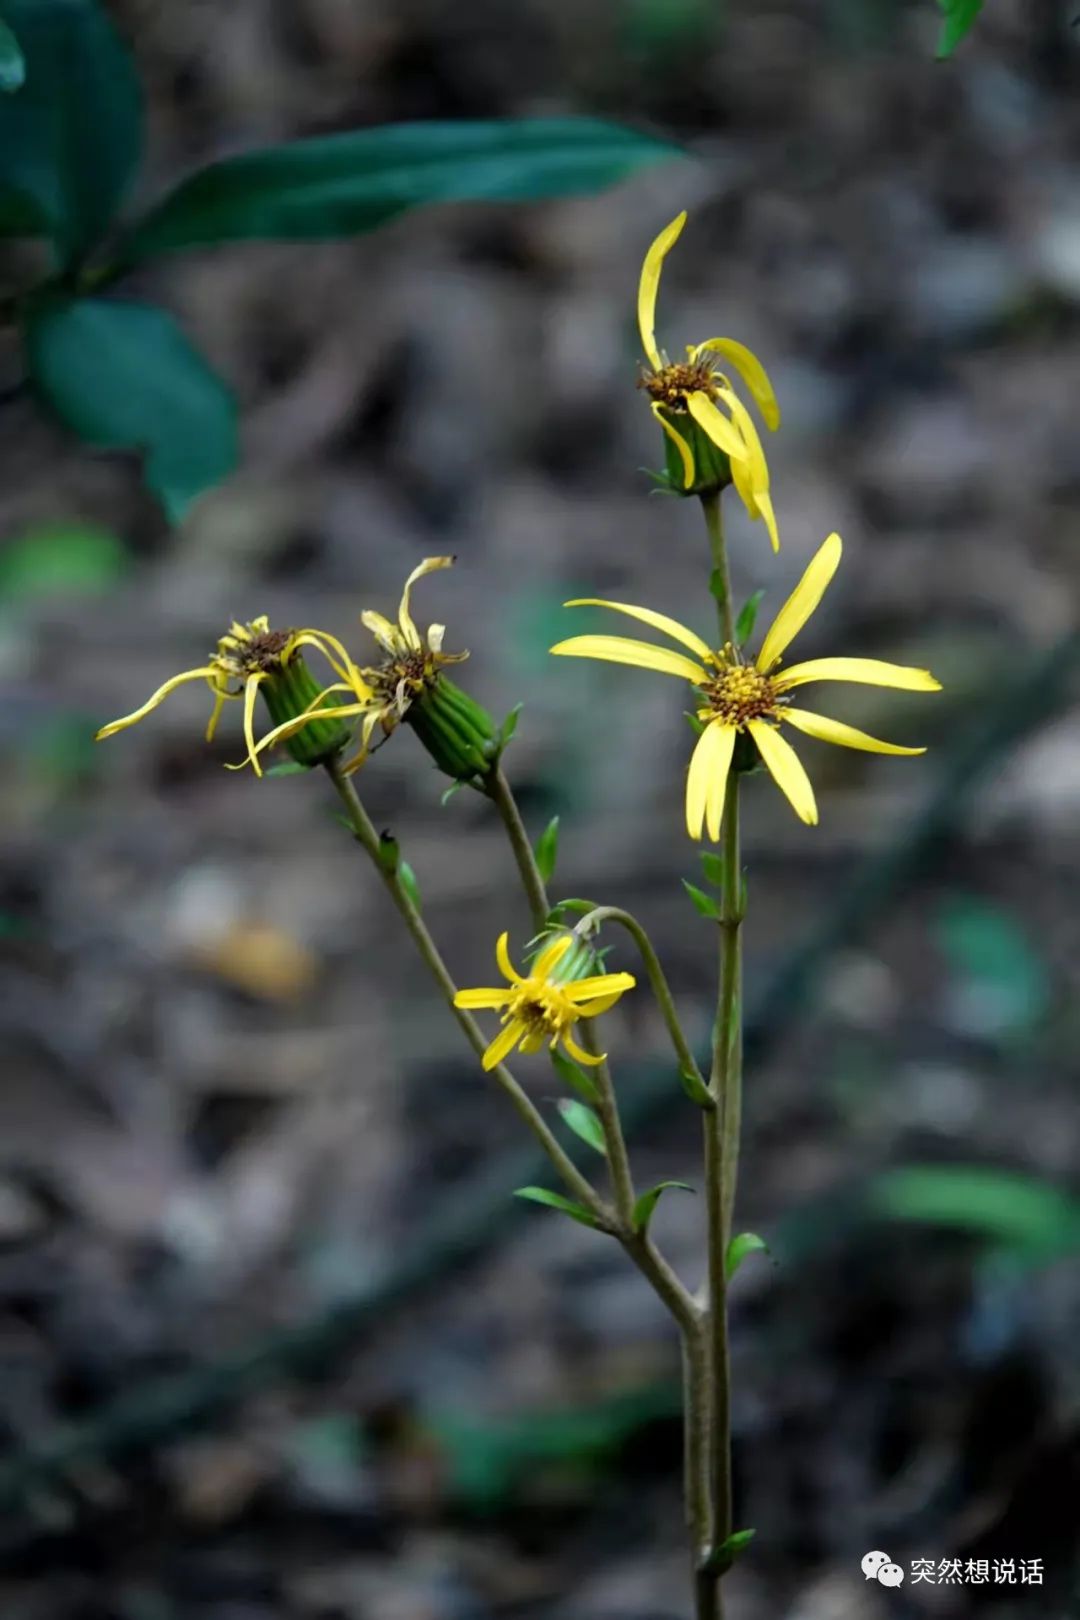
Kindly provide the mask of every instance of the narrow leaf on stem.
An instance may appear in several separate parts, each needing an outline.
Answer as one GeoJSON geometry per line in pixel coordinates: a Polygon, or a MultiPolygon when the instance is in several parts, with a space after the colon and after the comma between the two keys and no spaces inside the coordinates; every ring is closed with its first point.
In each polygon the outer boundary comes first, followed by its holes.
{"type": "Polygon", "coordinates": [[[693,1193],[695,1189],[688,1183],[674,1180],[666,1180],[656,1185],[640,1196],[634,1205],[632,1221],[635,1232],[646,1233],[651,1218],[664,1191],[671,1188],[675,1188],[693,1193]]]}
{"type": "Polygon", "coordinates": [[[720,910],[714,899],[684,878],[683,885],[697,911],[703,916],[712,920],[718,920],[720,916],[720,910]]]}
{"type": "Polygon", "coordinates": [[[546,885],[553,877],[556,865],[558,850],[559,819],[557,815],[551,819],[538,840],[535,849],[535,856],[537,868],[543,881],[546,885]]]}
{"type": "Polygon", "coordinates": [[[560,1099],[557,1106],[566,1125],[584,1142],[602,1156],[607,1156],[607,1147],[601,1122],[597,1114],[584,1103],[573,1099],[560,1099]]]}
{"type": "Polygon", "coordinates": [[[600,1230],[599,1224],[588,1209],[564,1196],[544,1188],[535,1186],[527,1186],[516,1190],[514,1196],[550,1207],[593,1229],[600,1230]]]}
{"type": "Polygon", "coordinates": [[[578,1065],[557,1048],[552,1048],[549,1052],[552,1064],[560,1078],[587,1102],[593,1105],[599,1101],[599,1094],[592,1078],[578,1065]]]}
{"type": "Polygon", "coordinates": [[[768,1253],[768,1246],[760,1236],[751,1232],[745,1232],[732,1238],[728,1245],[725,1262],[725,1271],[728,1282],[732,1279],[747,1256],[752,1253],[759,1252],[768,1253]]]}

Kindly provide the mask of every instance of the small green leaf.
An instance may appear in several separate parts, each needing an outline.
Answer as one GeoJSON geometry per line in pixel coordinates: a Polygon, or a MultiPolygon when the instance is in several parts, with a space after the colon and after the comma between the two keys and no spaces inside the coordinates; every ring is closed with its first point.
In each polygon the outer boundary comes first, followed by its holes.
{"type": "Polygon", "coordinates": [[[584,1103],[571,1099],[560,1099],[557,1105],[564,1122],[578,1137],[602,1156],[607,1156],[607,1148],[602,1124],[597,1114],[584,1103]]]}
{"type": "Polygon", "coordinates": [[[749,1254],[756,1252],[768,1252],[768,1246],[760,1236],[751,1232],[745,1232],[732,1238],[728,1245],[725,1258],[725,1274],[728,1282],[734,1277],[740,1266],[749,1254]]]}
{"type": "Polygon", "coordinates": [[[683,885],[697,911],[703,916],[712,920],[717,920],[720,915],[719,909],[713,898],[684,878],[683,885]]]}
{"type": "Polygon", "coordinates": [[[719,1546],[714,1549],[707,1561],[706,1568],[713,1573],[723,1573],[730,1569],[735,1560],[746,1548],[756,1533],[754,1529],[746,1529],[731,1533],[719,1546]]]}
{"type": "Polygon", "coordinates": [[[556,814],[549,822],[537,842],[535,850],[536,864],[543,882],[547,884],[553,877],[556,865],[558,849],[559,818],[556,814]]]}
{"type": "Polygon", "coordinates": [[[92,526],[71,524],[43,526],[29,530],[9,542],[0,555],[0,600],[13,602],[56,595],[87,595],[105,591],[127,572],[130,562],[129,554],[119,539],[107,531],[92,526]]]}
{"type": "Polygon", "coordinates": [[[727,603],[727,591],[724,573],[720,568],[716,568],[711,571],[709,578],[709,592],[722,609],[727,603]]]}
{"type": "Polygon", "coordinates": [[[593,1081],[583,1068],[575,1063],[558,1048],[548,1048],[552,1064],[560,1078],[587,1102],[593,1105],[599,1101],[599,1094],[593,1081]]]}
{"type": "Polygon", "coordinates": [[[312,768],[297,761],[288,760],[263,769],[263,777],[275,777],[290,776],[298,774],[306,774],[312,768]]]}
{"type": "Polygon", "coordinates": [[[441,807],[445,807],[451,798],[465,786],[467,785],[463,780],[459,779],[454,781],[442,794],[440,800],[441,807]]]}
{"type": "Polygon", "coordinates": [[[13,93],[21,88],[25,81],[25,63],[19,43],[13,30],[0,18],[0,92],[13,93]]]}
{"type": "Polygon", "coordinates": [[[696,713],[689,711],[683,711],[685,719],[686,719],[690,728],[696,737],[700,737],[703,733],[705,728],[705,723],[700,719],[696,713]]]}
{"type": "Polygon", "coordinates": [[[527,1186],[516,1190],[514,1196],[547,1206],[563,1213],[582,1224],[599,1231],[599,1225],[589,1210],[583,1206],[561,1195],[541,1187],[527,1186]]]}
{"type": "Polygon", "coordinates": [[[145,304],[53,299],[29,314],[24,331],[25,356],[36,388],[66,426],[90,444],[103,448],[144,452],[144,477],[173,521],[179,520],[196,497],[230,474],[237,461],[236,407],[228,390],[166,312],[145,304]]]}
{"type": "Polygon", "coordinates": [[[421,911],[421,898],[418,882],[414,870],[406,860],[400,859],[397,869],[397,877],[401,887],[417,911],[421,911]]]}
{"type": "Polygon", "coordinates": [[[705,850],[700,852],[700,858],[706,879],[717,887],[722,889],[724,884],[724,860],[722,856],[712,851],[705,850]]]}
{"type": "Polygon", "coordinates": [[[675,1188],[693,1193],[695,1189],[688,1183],[672,1180],[666,1180],[654,1186],[638,1198],[634,1206],[632,1221],[634,1231],[645,1232],[663,1192],[668,1189],[675,1188]]]}
{"type": "Polygon", "coordinates": [[[4,0],[5,30],[15,33],[26,76],[17,94],[0,97],[0,235],[27,234],[51,236],[64,267],[82,256],[102,235],[117,211],[138,163],[142,142],[142,92],[130,55],[104,9],[90,0],[4,0]]]}
{"type": "Polygon", "coordinates": [[[949,57],[970,30],[982,10],[983,0],[938,0],[939,8],[943,14],[943,20],[939,36],[936,54],[938,61],[949,57]]]}
{"type": "Polygon", "coordinates": [[[516,732],[521,712],[523,708],[523,703],[518,703],[506,715],[501,725],[497,741],[497,750],[501,751],[509,744],[516,732]]]}
{"type": "Polygon", "coordinates": [[[322,240],[367,232],[408,209],[441,202],[488,200],[507,202],[596,192],[647,165],[681,154],[679,148],[648,135],[596,119],[563,117],[509,120],[425,122],[386,125],[314,137],[221,160],[191,175],[136,227],[120,256],[129,263],[181,248],[246,239],[322,240]]]}
{"type": "Polygon", "coordinates": [[[763,589],[759,589],[750,596],[741,608],[736,623],[735,630],[736,642],[741,647],[753,633],[757,618],[759,607],[765,593],[763,589]]]}
{"type": "Polygon", "coordinates": [[[559,901],[552,907],[551,918],[557,920],[558,914],[565,910],[584,915],[599,908],[597,902],[581,898],[568,898],[559,901]]]}
{"type": "Polygon", "coordinates": [[[679,1078],[684,1090],[690,1099],[706,1111],[713,1111],[716,1107],[716,1100],[699,1074],[691,1070],[679,1070],[679,1078]]]}

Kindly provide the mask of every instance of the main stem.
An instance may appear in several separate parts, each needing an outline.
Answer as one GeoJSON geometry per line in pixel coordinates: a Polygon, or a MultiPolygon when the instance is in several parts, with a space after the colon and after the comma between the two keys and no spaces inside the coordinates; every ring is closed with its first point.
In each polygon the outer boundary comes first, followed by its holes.
{"type": "MultiPolygon", "coordinates": [[[[707,1328],[711,1382],[710,1491],[712,1504],[714,1553],[733,1532],[731,1444],[731,1394],[726,1261],[730,1241],[738,1162],[741,1110],[741,925],[744,911],[740,854],[739,775],[733,771],[729,778],[722,825],[718,992],[709,1087],[717,1107],[703,1114],[708,1235],[709,1298],[707,1328]]],[[[702,497],[713,568],[711,586],[717,605],[720,634],[723,642],[735,646],[735,619],[719,492],[702,497]]],[[[700,1568],[696,1593],[699,1620],[722,1620],[721,1568],[700,1568]]]]}

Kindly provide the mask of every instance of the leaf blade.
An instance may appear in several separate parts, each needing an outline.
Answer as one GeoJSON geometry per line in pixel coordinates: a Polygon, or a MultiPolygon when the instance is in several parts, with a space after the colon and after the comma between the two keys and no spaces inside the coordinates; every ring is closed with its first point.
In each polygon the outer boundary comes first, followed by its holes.
{"type": "Polygon", "coordinates": [[[562,1195],[541,1187],[532,1186],[515,1189],[514,1196],[549,1207],[566,1215],[591,1229],[600,1230],[600,1226],[589,1210],[562,1195]]]}
{"type": "Polygon", "coordinates": [[[557,859],[560,818],[556,815],[552,817],[537,841],[534,853],[538,870],[545,885],[551,881],[555,871],[557,859]]]}
{"type": "Polygon", "coordinates": [[[647,1231],[650,1220],[664,1191],[668,1189],[681,1189],[692,1193],[696,1190],[686,1182],[674,1180],[666,1180],[657,1184],[639,1197],[634,1206],[632,1221],[634,1230],[643,1233],[647,1231]]]}
{"type": "Polygon", "coordinates": [[[560,1114],[564,1122],[571,1131],[601,1156],[606,1157],[608,1152],[602,1124],[594,1110],[584,1103],[573,1099],[560,1099],[557,1105],[560,1114]]]}

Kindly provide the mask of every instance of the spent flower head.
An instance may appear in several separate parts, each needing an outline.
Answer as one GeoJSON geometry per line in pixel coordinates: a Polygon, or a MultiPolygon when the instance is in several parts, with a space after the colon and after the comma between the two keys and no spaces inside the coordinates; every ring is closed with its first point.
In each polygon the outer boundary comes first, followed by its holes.
{"type": "Polygon", "coordinates": [[[570,1032],[579,1019],[590,1019],[609,1009],[637,981],[627,972],[598,974],[580,978],[569,977],[572,949],[578,942],[567,932],[542,948],[524,976],[515,969],[508,954],[508,933],[502,933],[496,945],[496,961],[507,982],[506,988],[478,988],[458,991],[454,998],[456,1007],[473,1010],[501,1010],[503,1027],[482,1056],[484,1070],[494,1069],[518,1046],[523,1053],[535,1053],[546,1044],[553,1049],[561,1042],[570,1056],[579,1062],[592,1066],[604,1060],[579,1046],[570,1032]]]}
{"type": "Polygon", "coordinates": [[[815,738],[855,749],[883,754],[916,755],[926,750],[884,742],[844,723],[791,705],[791,693],[813,681],[840,681],[926,692],[940,690],[940,683],[926,670],[868,658],[824,657],[781,668],[782,655],[817,607],[839,564],[843,544],[835,532],[823,543],[767,633],[756,659],[747,663],[740,650],[729,644],[718,650],[676,620],[646,608],[597,599],[578,599],[565,606],[601,606],[643,622],[664,634],[694,655],[621,636],[583,635],[559,643],[550,650],[556,655],[585,657],[640,667],[687,679],[694,690],[696,717],[702,728],[690,762],[686,791],[686,822],[690,837],[719,839],[727,781],[739,736],[747,733],[762,761],[803,822],[816,825],[818,814],[813,789],[798,756],[780,732],[784,724],[815,738]]]}
{"type": "Polygon", "coordinates": [[[651,408],[676,455],[669,457],[669,482],[684,493],[707,493],[733,483],[751,519],[764,520],[774,551],[780,545],[771,497],[768,465],[754,421],[720,365],[725,360],[742,379],[770,431],[779,427],[780,414],[774,391],[763,365],[748,347],[731,338],[715,337],[687,347],[685,360],[670,361],[654,337],[656,304],[663,261],[681,233],[688,217],[684,211],[656,237],[645,256],[639,285],[638,314],[641,341],[650,367],[643,371],[639,386],[650,396],[651,408]]]}
{"type": "Polygon", "coordinates": [[[243,732],[247,748],[246,761],[261,776],[259,753],[282,735],[292,736],[298,715],[305,726],[317,719],[303,740],[289,746],[295,757],[303,764],[315,764],[337,753],[348,742],[349,731],[342,723],[343,709],[322,703],[326,690],[315,680],[302,657],[302,648],[312,647],[322,655],[336,675],[354,691],[363,681],[342,644],[329,633],[311,628],[272,630],[265,614],[247,623],[233,622],[206,663],[171,677],[138,709],[100,728],[94,740],[101,740],[140,722],[177,688],[189,682],[205,680],[214,700],[205,735],[212,741],[224,704],[238,699],[243,701],[243,732]],[[256,744],[254,719],[256,699],[261,692],[276,729],[256,744]]]}

